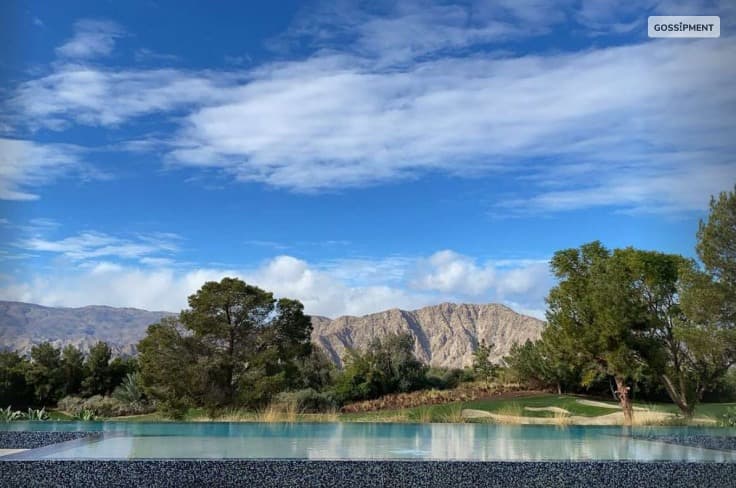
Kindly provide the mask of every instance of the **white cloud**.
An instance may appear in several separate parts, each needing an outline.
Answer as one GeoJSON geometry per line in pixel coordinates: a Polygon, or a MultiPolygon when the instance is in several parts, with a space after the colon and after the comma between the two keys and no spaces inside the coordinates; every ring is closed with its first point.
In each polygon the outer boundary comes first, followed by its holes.
{"type": "Polygon", "coordinates": [[[186,297],[198,289],[205,281],[218,280],[226,276],[237,276],[248,282],[274,292],[278,296],[296,298],[303,302],[307,313],[332,317],[343,315],[361,315],[391,308],[413,309],[446,301],[465,302],[502,302],[540,317],[544,296],[551,283],[545,264],[513,263],[476,265],[471,258],[449,251],[441,251],[425,259],[416,259],[392,257],[374,260],[377,269],[391,269],[394,275],[380,281],[377,276],[367,273],[351,277],[352,270],[369,268],[369,260],[344,260],[342,268],[337,260],[326,263],[312,263],[287,255],[276,256],[252,268],[200,267],[185,267],[174,261],[144,256],[135,264],[118,258],[138,256],[139,252],[129,253],[122,240],[99,234],[90,234],[36,245],[36,250],[52,252],[74,261],[58,262],[46,273],[22,273],[23,278],[6,277],[0,287],[0,299],[18,300],[52,306],[79,306],[98,304],[176,311],[186,307],[186,297]],[[460,263],[468,273],[462,276],[454,275],[453,263],[460,263]]]}
{"type": "Polygon", "coordinates": [[[69,173],[83,169],[79,158],[80,148],[74,146],[62,144],[41,144],[25,140],[0,138],[0,200],[34,200],[40,197],[29,188],[46,183],[69,173]]]}
{"type": "Polygon", "coordinates": [[[16,246],[29,251],[44,252],[52,253],[74,261],[78,261],[110,257],[125,259],[131,259],[146,258],[140,260],[144,264],[150,264],[159,265],[165,262],[160,260],[166,258],[151,256],[155,254],[176,252],[178,248],[176,241],[178,237],[172,234],[156,234],[145,236],[140,235],[132,239],[125,239],[98,232],[81,232],[77,235],[57,240],[52,240],[37,236],[20,241],[16,246]]]}
{"type": "Polygon", "coordinates": [[[44,77],[24,82],[19,86],[11,103],[26,119],[29,124],[43,126],[52,129],[61,129],[73,122],[86,125],[111,127],[121,124],[135,117],[153,113],[176,111],[188,106],[210,104],[222,100],[225,95],[223,85],[232,84],[233,75],[223,74],[217,77],[207,73],[190,73],[172,69],[134,70],[113,71],[85,65],[64,63],[55,67],[55,71],[44,77]]]}
{"type": "Polygon", "coordinates": [[[124,35],[123,29],[117,24],[110,21],[102,20],[84,19],[75,23],[74,30],[74,36],[64,44],[56,49],[57,54],[67,58],[86,59],[108,55],[113,50],[116,40],[124,35]]]}
{"type": "Polygon", "coordinates": [[[486,299],[490,297],[498,301],[524,302],[540,306],[553,280],[546,260],[522,260],[517,262],[501,261],[490,261],[480,264],[474,259],[450,250],[441,250],[425,259],[418,260],[410,278],[409,284],[413,289],[440,292],[448,296],[455,296],[486,299]]]}
{"type": "MultiPolygon", "coordinates": [[[[707,195],[728,188],[736,173],[732,157],[736,144],[731,134],[736,115],[726,108],[736,104],[736,65],[723,63],[736,48],[736,38],[674,42],[648,42],[574,52],[524,56],[463,49],[505,36],[512,25],[527,25],[531,32],[542,32],[567,17],[542,2],[510,2],[474,3],[467,8],[409,3],[349,18],[354,9],[335,8],[296,28],[297,34],[312,37],[321,49],[302,59],[267,63],[252,69],[232,72],[101,68],[65,62],[56,64],[49,75],[22,83],[12,102],[29,124],[58,130],[72,123],[115,128],[148,114],[170,115],[175,133],[130,145],[138,150],[162,150],[169,165],[217,170],[237,180],[258,182],[299,192],[316,192],[392,182],[438,172],[455,175],[500,175],[519,184],[496,209],[510,213],[546,210],[557,211],[603,205],[631,211],[679,212],[705,208],[707,195]],[[689,184],[695,174],[698,185],[689,184]]],[[[630,14],[613,5],[585,3],[577,12],[579,22],[595,23],[609,15],[630,14]]],[[[665,8],[660,1],[652,9],[665,8]]]]}

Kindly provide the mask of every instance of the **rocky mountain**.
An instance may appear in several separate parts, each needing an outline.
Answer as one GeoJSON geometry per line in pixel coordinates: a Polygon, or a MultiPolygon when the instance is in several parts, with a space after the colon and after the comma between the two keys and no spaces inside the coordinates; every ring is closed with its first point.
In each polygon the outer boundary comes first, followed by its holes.
{"type": "Polygon", "coordinates": [[[47,307],[28,303],[0,301],[0,348],[28,351],[35,344],[48,340],[58,346],[72,344],[85,350],[100,340],[107,341],[117,354],[131,354],[135,352],[135,345],[145,333],[147,326],[172,313],[166,312],[154,312],[131,308],[117,308],[105,306],[89,306],[78,308],[47,307]]]}
{"type": "MultiPolygon", "coordinates": [[[[472,352],[481,339],[496,345],[491,358],[496,360],[507,354],[514,343],[539,338],[543,325],[542,321],[515,312],[506,306],[495,304],[480,305],[444,303],[411,311],[393,309],[360,317],[345,316],[334,319],[312,316],[314,342],[322,347],[336,363],[340,364],[347,348],[364,349],[373,338],[399,332],[410,332],[416,339],[415,352],[418,358],[432,366],[461,367],[471,365],[472,352]]],[[[70,343],[86,350],[98,340],[106,340],[117,353],[130,354],[135,352],[135,345],[143,336],[148,325],[159,321],[162,317],[173,314],[166,312],[152,312],[130,308],[116,308],[104,306],[92,306],[77,308],[55,308],[24,303],[0,301],[0,347],[26,351],[34,344],[49,340],[58,346],[70,343]]]]}
{"type": "Polygon", "coordinates": [[[347,348],[364,349],[374,337],[380,337],[389,333],[410,332],[415,338],[415,354],[420,360],[433,366],[452,367],[464,367],[472,364],[472,352],[481,340],[496,345],[491,355],[491,360],[497,360],[507,354],[514,343],[522,343],[529,339],[539,339],[544,322],[534,318],[516,313],[508,307],[497,304],[462,304],[445,303],[412,311],[393,309],[360,317],[343,316],[333,320],[323,317],[312,317],[314,342],[322,346],[338,365],[347,348]]]}

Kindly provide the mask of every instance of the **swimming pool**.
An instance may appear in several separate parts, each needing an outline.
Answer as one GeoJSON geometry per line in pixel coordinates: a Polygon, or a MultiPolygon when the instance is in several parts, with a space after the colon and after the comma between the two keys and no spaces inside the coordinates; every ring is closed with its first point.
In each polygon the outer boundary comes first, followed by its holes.
{"type": "Polygon", "coordinates": [[[736,450],[707,448],[659,440],[660,436],[686,436],[713,437],[736,436],[736,429],[678,428],[635,428],[578,426],[560,427],[536,425],[514,426],[486,424],[292,423],[192,423],[74,422],[15,422],[0,425],[0,431],[96,432],[100,434],[16,454],[7,458],[28,460],[137,459],[304,459],[327,460],[432,460],[483,461],[577,461],[600,460],[642,461],[736,462],[736,450]]]}

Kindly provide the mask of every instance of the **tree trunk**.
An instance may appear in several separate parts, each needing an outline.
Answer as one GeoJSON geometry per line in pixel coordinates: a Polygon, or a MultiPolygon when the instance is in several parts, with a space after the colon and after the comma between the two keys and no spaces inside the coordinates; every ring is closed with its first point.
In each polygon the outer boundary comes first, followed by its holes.
{"type": "Polygon", "coordinates": [[[560,382],[558,382],[557,385],[557,389],[558,395],[562,395],[562,386],[560,382]]]}
{"type": "Polygon", "coordinates": [[[624,379],[616,376],[615,380],[617,389],[616,392],[624,414],[624,425],[630,426],[633,422],[633,408],[629,393],[630,393],[630,388],[625,383],[624,379]]]}
{"type": "Polygon", "coordinates": [[[685,417],[690,417],[693,415],[694,405],[689,404],[683,390],[678,392],[671,380],[666,374],[662,374],[661,378],[668,394],[671,399],[677,406],[685,417]]]}

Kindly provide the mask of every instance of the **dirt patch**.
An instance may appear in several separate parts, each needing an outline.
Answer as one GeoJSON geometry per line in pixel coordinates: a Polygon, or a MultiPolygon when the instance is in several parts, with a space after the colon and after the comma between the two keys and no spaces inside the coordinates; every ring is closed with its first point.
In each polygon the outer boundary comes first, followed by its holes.
{"type": "Polygon", "coordinates": [[[570,414],[570,411],[560,407],[551,406],[547,407],[524,407],[524,410],[527,411],[536,412],[545,411],[562,414],[570,414]]]}
{"type": "MultiPolygon", "coordinates": [[[[617,412],[596,417],[571,416],[567,416],[563,419],[559,418],[518,416],[498,414],[481,410],[469,409],[463,409],[462,414],[463,418],[470,419],[488,419],[496,422],[505,424],[542,425],[559,425],[562,421],[564,424],[581,425],[622,425],[624,420],[623,412],[617,412]]],[[[674,414],[662,412],[640,412],[634,415],[634,425],[657,425],[664,424],[676,417],[674,414]]]]}

